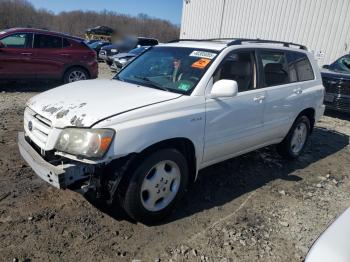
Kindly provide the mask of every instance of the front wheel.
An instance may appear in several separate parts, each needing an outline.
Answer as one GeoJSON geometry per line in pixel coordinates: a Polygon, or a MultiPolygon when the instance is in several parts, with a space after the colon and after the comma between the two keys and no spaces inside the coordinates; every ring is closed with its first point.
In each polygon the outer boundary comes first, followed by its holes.
{"type": "Polygon", "coordinates": [[[186,159],[180,152],[175,149],[163,149],[150,155],[143,160],[133,174],[130,181],[122,204],[127,213],[134,219],[147,224],[151,224],[165,218],[172,210],[185,191],[188,183],[188,167],[186,159]]]}
{"type": "Polygon", "coordinates": [[[310,127],[311,129],[310,121],[308,117],[304,115],[298,117],[291,128],[287,135],[284,139],[277,147],[278,152],[284,157],[290,159],[295,159],[301,154],[305,147],[310,133],[310,127]]]}

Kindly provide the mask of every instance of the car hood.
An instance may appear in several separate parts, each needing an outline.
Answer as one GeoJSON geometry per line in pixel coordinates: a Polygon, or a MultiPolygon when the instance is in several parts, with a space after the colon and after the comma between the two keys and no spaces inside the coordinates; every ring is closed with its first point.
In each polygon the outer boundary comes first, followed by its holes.
{"type": "Polygon", "coordinates": [[[349,208],[331,224],[313,245],[310,250],[306,258],[305,262],[326,262],[333,261],[342,262],[346,262],[350,261],[350,251],[349,247],[350,233],[350,208],[349,208]]]}
{"type": "Polygon", "coordinates": [[[345,79],[350,80],[350,74],[340,72],[336,71],[334,71],[327,69],[323,69],[322,68],[321,73],[322,76],[331,77],[342,79],[345,79]]]}
{"type": "Polygon", "coordinates": [[[89,127],[93,125],[97,122],[122,113],[135,109],[162,102],[174,99],[182,96],[178,94],[132,84],[116,80],[86,80],[72,83],[44,92],[32,98],[28,101],[27,106],[37,113],[51,121],[52,126],[60,128],[70,126],[85,127],[89,127]]]}

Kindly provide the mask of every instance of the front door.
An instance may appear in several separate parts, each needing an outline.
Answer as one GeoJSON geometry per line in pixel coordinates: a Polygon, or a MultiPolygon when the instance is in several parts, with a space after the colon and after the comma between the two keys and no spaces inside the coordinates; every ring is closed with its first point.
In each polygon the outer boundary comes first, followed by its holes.
{"type": "Polygon", "coordinates": [[[8,35],[0,39],[4,46],[5,47],[0,48],[0,79],[20,79],[33,77],[34,71],[33,72],[32,59],[33,54],[32,43],[32,33],[13,33],[15,34],[8,35]]]}
{"type": "Polygon", "coordinates": [[[263,143],[263,137],[260,132],[263,126],[264,110],[264,105],[266,94],[264,90],[259,88],[259,83],[257,75],[257,65],[255,52],[251,50],[235,51],[231,53],[226,57],[218,68],[213,76],[212,82],[214,83],[221,79],[228,79],[237,81],[238,87],[238,92],[237,96],[219,99],[214,99],[208,98],[206,102],[206,119],[205,136],[204,157],[203,161],[205,165],[220,161],[255,147],[263,143]]]}

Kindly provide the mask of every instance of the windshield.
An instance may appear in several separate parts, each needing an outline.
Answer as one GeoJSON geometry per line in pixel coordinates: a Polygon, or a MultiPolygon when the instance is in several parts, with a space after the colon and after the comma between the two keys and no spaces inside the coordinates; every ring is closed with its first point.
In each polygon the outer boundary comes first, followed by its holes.
{"type": "Polygon", "coordinates": [[[218,52],[213,50],[207,50],[190,48],[170,47],[157,47],[153,47],[134,60],[113,78],[118,80],[164,90],[184,94],[190,94],[211,64],[218,52]]]}

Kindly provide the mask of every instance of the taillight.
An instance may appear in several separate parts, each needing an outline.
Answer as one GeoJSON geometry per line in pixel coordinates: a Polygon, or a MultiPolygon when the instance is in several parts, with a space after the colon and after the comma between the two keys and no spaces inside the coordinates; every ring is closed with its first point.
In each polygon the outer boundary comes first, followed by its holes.
{"type": "Polygon", "coordinates": [[[97,59],[97,55],[95,51],[89,51],[88,53],[88,57],[93,59],[97,59]]]}

